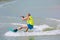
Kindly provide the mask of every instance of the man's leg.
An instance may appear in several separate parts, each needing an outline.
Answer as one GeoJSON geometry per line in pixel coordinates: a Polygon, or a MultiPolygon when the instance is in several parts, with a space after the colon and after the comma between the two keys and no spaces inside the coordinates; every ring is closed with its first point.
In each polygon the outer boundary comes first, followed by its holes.
{"type": "Polygon", "coordinates": [[[23,28],[21,27],[16,28],[19,30],[20,30],[23,28]]]}
{"type": "Polygon", "coordinates": [[[18,30],[22,30],[20,29],[25,28],[27,33],[28,29],[29,28],[25,25],[22,25],[22,27],[19,27],[18,30]]]}
{"type": "Polygon", "coordinates": [[[26,33],[28,30],[28,28],[26,28],[26,33]]]}

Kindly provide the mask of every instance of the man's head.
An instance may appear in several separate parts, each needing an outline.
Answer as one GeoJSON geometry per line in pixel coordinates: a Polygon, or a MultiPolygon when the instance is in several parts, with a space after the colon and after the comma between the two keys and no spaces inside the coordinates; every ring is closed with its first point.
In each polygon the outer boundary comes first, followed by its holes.
{"type": "Polygon", "coordinates": [[[29,13],[26,15],[31,16],[31,14],[29,13]]]}

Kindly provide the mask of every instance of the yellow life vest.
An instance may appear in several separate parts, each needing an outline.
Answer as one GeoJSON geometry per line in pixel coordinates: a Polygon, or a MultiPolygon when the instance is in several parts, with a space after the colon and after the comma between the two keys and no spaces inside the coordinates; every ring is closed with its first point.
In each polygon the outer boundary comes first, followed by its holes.
{"type": "Polygon", "coordinates": [[[27,24],[34,25],[34,21],[32,17],[33,16],[29,16],[29,19],[27,20],[27,24]]]}

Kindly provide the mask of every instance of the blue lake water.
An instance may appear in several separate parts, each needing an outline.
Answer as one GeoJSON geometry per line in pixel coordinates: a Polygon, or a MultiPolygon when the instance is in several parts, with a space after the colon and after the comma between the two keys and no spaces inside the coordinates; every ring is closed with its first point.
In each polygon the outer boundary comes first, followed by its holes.
{"type": "Polygon", "coordinates": [[[34,19],[35,23],[35,25],[46,24],[47,24],[52,27],[56,27],[59,23],[60,25],[60,22],[58,22],[45,19],[48,18],[53,18],[60,19],[60,1],[58,0],[26,0],[28,1],[24,0],[14,0],[16,1],[8,2],[7,4],[7,1],[5,5],[5,3],[1,3],[0,8],[0,40],[60,40],[60,35],[55,35],[51,36],[53,35],[47,36],[36,36],[22,37],[7,37],[3,35],[8,31],[9,26],[10,27],[16,27],[18,26],[10,25],[10,23],[26,23],[26,22],[21,20],[20,16],[22,15],[26,16],[27,13],[30,12],[34,19]]]}

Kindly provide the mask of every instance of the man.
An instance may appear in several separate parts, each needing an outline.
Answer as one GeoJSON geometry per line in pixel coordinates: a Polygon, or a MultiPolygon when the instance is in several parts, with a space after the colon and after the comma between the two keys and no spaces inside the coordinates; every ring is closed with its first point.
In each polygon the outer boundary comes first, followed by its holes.
{"type": "Polygon", "coordinates": [[[21,28],[25,28],[27,33],[28,29],[33,29],[34,23],[34,21],[30,13],[29,13],[25,16],[27,17],[21,16],[22,18],[22,20],[26,20],[27,22],[27,27],[26,25],[22,25],[22,27],[18,27],[18,28],[13,30],[13,32],[18,32],[16,31],[23,29],[21,28]]]}
{"type": "Polygon", "coordinates": [[[22,27],[19,27],[18,30],[22,30],[20,29],[25,28],[27,33],[28,29],[33,29],[34,23],[34,21],[30,13],[29,13],[25,16],[27,17],[21,16],[22,18],[22,20],[26,20],[27,22],[27,27],[26,25],[22,25],[22,27]]]}

